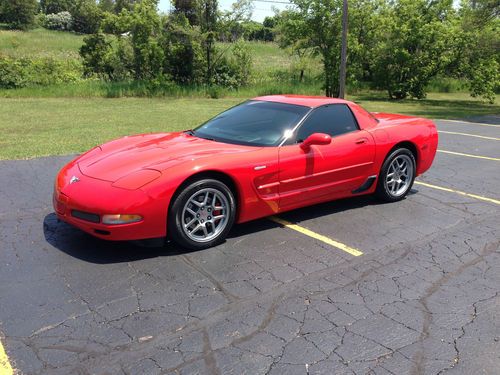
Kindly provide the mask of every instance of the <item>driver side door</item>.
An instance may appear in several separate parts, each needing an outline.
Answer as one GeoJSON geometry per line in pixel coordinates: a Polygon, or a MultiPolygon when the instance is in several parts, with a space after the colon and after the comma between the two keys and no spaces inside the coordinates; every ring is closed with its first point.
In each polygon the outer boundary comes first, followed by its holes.
{"type": "Polygon", "coordinates": [[[279,148],[279,203],[280,209],[290,209],[333,199],[351,194],[351,191],[360,187],[372,173],[375,154],[375,145],[371,134],[359,128],[357,121],[349,108],[346,104],[332,104],[315,108],[295,133],[295,138],[288,144],[279,148]],[[327,145],[312,145],[307,151],[300,147],[300,143],[313,133],[324,133],[332,136],[332,142],[327,145]]]}

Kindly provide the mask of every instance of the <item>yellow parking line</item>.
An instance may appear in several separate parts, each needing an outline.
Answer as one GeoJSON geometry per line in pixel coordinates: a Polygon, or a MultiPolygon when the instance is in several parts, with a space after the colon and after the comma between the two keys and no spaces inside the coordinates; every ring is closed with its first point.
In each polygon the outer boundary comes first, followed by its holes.
{"type": "Polygon", "coordinates": [[[8,357],[0,340],[0,375],[12,375],[13,373],[13,369],[11,365],[8,357]]]}
{"type": "Polygon", "coordinates": [[[323,242],[327,244],[337,248],[350,254],[354,256],[360,256],[364,254],[362,252],[354,248],[348,246],[342,243],[322,235],[312,231],[308,229],[292,223],[277,217],[273,216],[269,218],[270,220],[286,227],[323,242]]]}
{"type": "Polygon", "coordinates": [[[483,126],[496,127],[500,127],[500,125],[484,123],[480,123],[467,121],[451,120],[443,119],[439,119],[441,120],[436,120],[438,121],[455,122],[453,123],[466,124],[483,126]]]}
{"type": "Polygon", "coordinates": [[[455,155],[482,159],[496,161],[500,161],[500,158],[489,157],[477,155],[468,154],[450,151],[444,150],[437,150],[437,152],[455,155]]]}
{"type": "Polygon", "coordinates": [[[498,200],[474,194],[468,193],[453,189],[434,185],[418,181],[414,181],[415,184],[431,188],[448,192],[454,193],[472,198],[473,198],[495,204],[500,205],[500,200],[498,200]]]}
{"type": "Polygon", "coordinates": [[[457,135],[467,136],[472,137],[486,139],[499,141],[500,139],[500,138],[485,136],[473,134],[457,132],[445,131],[439,130],[438,133],[450,134],[457,135]]]}

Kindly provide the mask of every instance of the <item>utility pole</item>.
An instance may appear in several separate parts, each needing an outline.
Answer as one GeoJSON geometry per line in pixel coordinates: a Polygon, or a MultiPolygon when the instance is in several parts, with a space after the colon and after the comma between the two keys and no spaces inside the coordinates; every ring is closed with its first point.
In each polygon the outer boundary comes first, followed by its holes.
{"type": "Polygon", "coordinates": [[[344,98],[345,96],[346,74],[347,52],[347,43],[348,21],[348,0],[343,0],[342,25],[342,31],[341,52],[341,56],[339,74],[339,98],[344,98]]]}

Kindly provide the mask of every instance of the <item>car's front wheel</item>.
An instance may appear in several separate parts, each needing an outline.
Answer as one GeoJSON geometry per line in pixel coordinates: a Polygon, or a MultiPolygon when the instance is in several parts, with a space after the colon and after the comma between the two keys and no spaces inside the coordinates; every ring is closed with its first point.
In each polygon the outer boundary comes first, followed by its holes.
{"type": "Polygon", "coordinates": [[[399,148],[394,151],[387,157],[382,166],[378,181],[376,192],[377,196],[384,201],[393,202],[404,199],[409,192],[413,184],[415,177],[416,166],[415,159],[412,152],[405,148],[399,148]]]}
{"type": "Polygon", "coordinates": [[[202,179],[193,182],[188,185],[176,195],[170,209],[168,221],[168,230],[170,238],[175,242],[185,248],[195,250],[207,248],[219,244],[225,239],[235,220],[236,206],[234,196],[230,189],[223,182],[213,179],[202,179]]]}

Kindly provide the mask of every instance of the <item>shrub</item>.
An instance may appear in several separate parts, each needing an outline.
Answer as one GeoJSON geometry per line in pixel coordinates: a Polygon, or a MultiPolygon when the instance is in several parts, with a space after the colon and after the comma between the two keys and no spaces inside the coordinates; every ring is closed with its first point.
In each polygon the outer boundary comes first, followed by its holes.
{"type": "Polygon", "coordinates": [[[81,64],[76,60],[61,60],[50,57],[38,58],[31,58],[27,57],[19,58],[15,58],[0,56],[0,88],[18,88],[39,85],[47,85],[74,82],[81,80],[81,64]]]}
{"type": "Polygon", "coordinates": [[[80,54],[83,60],[84,73],[87,77],[95,74],[109,78],[113,74],[113,69],[110,63],[110,56],[112,53],[112,49],[111,42],[107,39],[105,35],[101,33],[97,33],[88,36],[84,38],[84,43],[80,49],[80,54]]]}
{"type": "Polygon", "coordinates": [[[44,17],[43,20],[42,26],[47,29],[56,30],[67,31],[72,30],[73,24],[73,19],[71,14],[67,11],[63,11],[56,14],[49,14],[44,17]]]}

